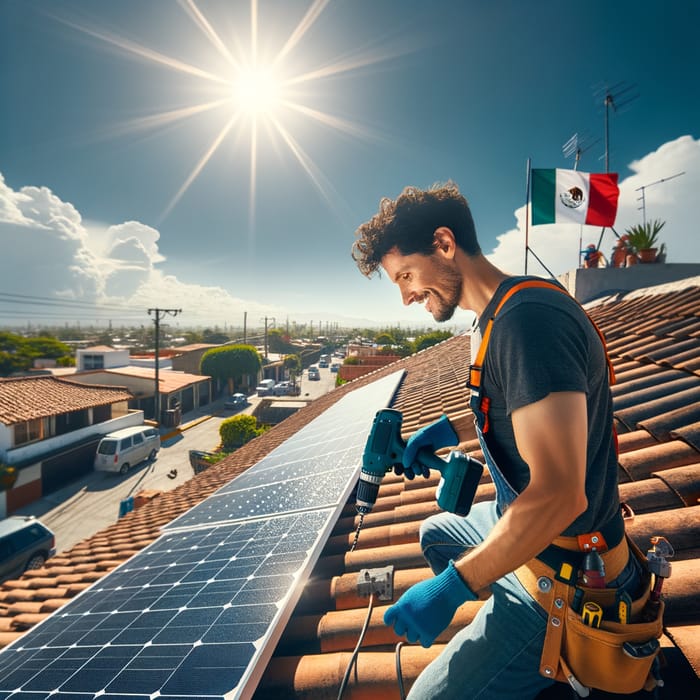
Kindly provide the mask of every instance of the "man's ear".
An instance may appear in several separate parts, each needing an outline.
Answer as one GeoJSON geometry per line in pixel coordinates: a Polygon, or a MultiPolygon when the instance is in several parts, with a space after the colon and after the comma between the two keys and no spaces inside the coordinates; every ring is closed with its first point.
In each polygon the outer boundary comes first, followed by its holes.
{"type": "Polygon", "coordinates": [[[456,249],[456,244],[454,234],[450,228],[444,227],[438,227],[434,233],[434,244],[436,251],[440,251],[446,258],[451,259],[454,257],[456,249]]]}

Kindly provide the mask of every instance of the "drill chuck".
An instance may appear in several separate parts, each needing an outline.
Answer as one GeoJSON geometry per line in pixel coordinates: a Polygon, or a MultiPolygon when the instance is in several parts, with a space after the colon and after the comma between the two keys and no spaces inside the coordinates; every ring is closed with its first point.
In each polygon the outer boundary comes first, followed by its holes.
{"type": "Polygon", "coordinates": [[[376,502],[378,491],[383,477],[379,475],[362,470],[357,486],[356,497],[356,509],[358,513],[365,514],[370,513],[376,502]]]}

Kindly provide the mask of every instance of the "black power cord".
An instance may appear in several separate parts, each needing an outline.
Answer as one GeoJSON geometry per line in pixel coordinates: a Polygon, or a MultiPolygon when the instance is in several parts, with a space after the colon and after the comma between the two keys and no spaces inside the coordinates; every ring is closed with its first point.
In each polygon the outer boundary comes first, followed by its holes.
{"type": "Polygon", "coordinates": [[[397,680],[399,688],[400,698],[401,700],[405,700],[406,697],[401,668],[401,657],[400,653],[403,646],[404,646],[404,642],[402,641],[396,645],[395,652],[396,668],[397,680]]]}
{"type": "Polygon", "coordinates": [[[369,597],[369,601],[367,615],[357,643],[347,667],[339,689],[337,700],[340,700],[348,684],[352,670],[356,665],[359,651],[369,626],[374,603],[374,594],[372,593],[369,597]]]}

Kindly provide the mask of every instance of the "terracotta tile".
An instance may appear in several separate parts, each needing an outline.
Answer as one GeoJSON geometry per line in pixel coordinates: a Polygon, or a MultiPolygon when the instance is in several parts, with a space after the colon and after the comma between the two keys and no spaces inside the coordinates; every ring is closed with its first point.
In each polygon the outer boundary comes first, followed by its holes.
{"type": "MultiPolygon", "coordinates": [[[[667,535],[678,552],[671,579],[665,585],[669,614],[664,648],[677,654],[667,688],[684,675],[682,664],[691,661],[698,668],[697,590],[700,532],[700,422],[695,411],[700,399],[695,392],[700,371],[700,347],[684,341],[699,330],[700,288],[676,286],[669,292],[646,292],[643,297],[616,293],[603,302],[586,306],[607,338],[618,381],[613,391],[620,450],[620,493],[637,514],[626,529],[643,550],[654,533],[667,535]]],[[[351,507],[340,517],[253,699],[334,698],[363,622],[367,601],[356,594],[359,570],[394,563],[396,595],[430,574],[418,545],[418,527],[423,519],[436,511],[435,480],[407,482],[389,475],[382,484],[376,508],[367,516],[355,552],[348,552],[358,521],[351,507]]],[[[16,624],[26,626],[43,618],[32,611],[12,615],[2,608],[5,595],[27,595],[26,604],[39,605],[42,612],[59,608],[65,599],[58,595],[39,602],[32,596],[49,595],[51,590],[65,591],[67,600],[88,586],[84,576],[99,577],[158,536],[158,527],[188,509],[261,458],[344,395],[400,368],[408,370],[392,406],[402,411],[404,437],[445,413],[458,426],[464,449],[480,455],[465,387],[470,349],[468,336],[462,336],[359,378],[317,400],[212,468],[171,492],[161,494],[75,550],[75,556],[63,556],[54,574],[50,569],[0,587],[0,645],[16,624]]],[[[374,612],[349,697],[362,700],[397,697],[394,642],[381,620],[381,604],[374,612]]],[[[428,650],[406,646],[401,653],[407,687],[442,647],[439,643],[428,650]]],[[[486,477],[477,492],[477,500],[493,498],[493,486],[486,477]]],[[[461,616],[447,637],[467,618],[461,616]]]]}

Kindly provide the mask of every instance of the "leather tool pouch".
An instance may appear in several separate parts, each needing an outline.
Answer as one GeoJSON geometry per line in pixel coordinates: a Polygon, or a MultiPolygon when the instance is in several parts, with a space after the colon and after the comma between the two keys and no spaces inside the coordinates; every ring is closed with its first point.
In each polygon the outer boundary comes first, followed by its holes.
{"type": "MultiPolygon", "coordinates": [[[[581,617],[568,607],[566,614],[563,648],[561,654],[571,672],[578,681],[585,686],[615,693],[632,693],[642,689],[646,684],[654,660],[659,650],[658,645],[649,644],[661,635],[663,606],[661,602],[655,621],[623,624],[603,620],[599,628],[590,627],[582,622],[581,617]],[[648,643],[649,649],[646,655],[634,656],[624,650],[625,642],[637,648],[648,643]]],[[[561,672],[560,680],[568,680],[566,673],[561,672]]]]}
{"type": "MultiPolygon", "coordinates": [[[[642,563],[645,572],[643,594],[637,599],[632,601],[630,623],[613,622],[616,617],[616,588],[597,589],[577,586],[584,594],[579,606],[589,602],[595,602],[602,608],[603,617],[599,627],[593,627],[583,622],[581,615],[571,607],[575,588],[555,579],[551,590],[544,597],[541,590],[536,591],[534,597],[549,612],[548,623],[540,666],[541,675],[571,684],[575,690],[593,688],[614,693],[632,693],[649,686],[651,668],[660,648],[657,640],[662,634],[663,601],[654,607],[654,620],[642,621],[642,612],[649,600],[651,577],[647,570],[646,561],[636,546],[629,540],[630,548],[642,563]]],[[[531,574],[520,579],[532,594],[526,579],[533,580],[531,574]]],[[[585,697],[588,692],[578,692],[585,697]]]]}

